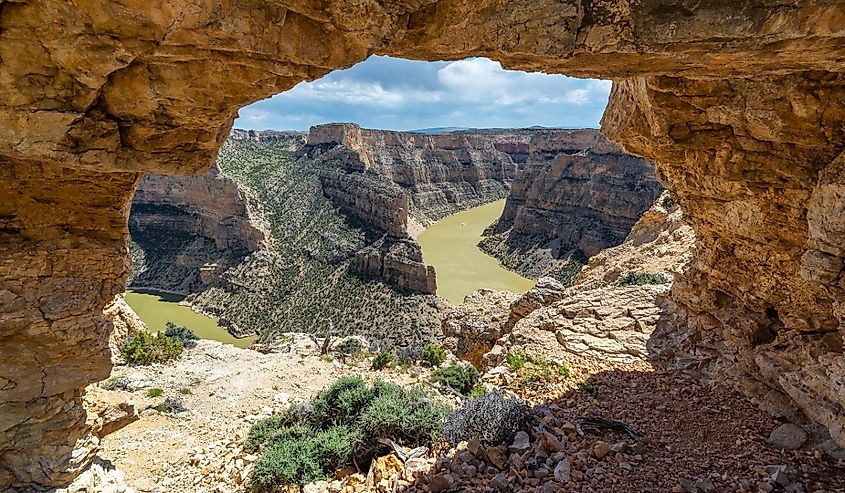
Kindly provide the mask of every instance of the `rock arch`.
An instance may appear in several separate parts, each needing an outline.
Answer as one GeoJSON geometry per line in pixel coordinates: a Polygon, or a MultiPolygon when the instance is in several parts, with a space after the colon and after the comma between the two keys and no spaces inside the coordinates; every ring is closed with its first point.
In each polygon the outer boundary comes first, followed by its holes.
{"type": "Polygon", "coordinates": [[[845,442],[845,357],[842,348],[845,291],[842,157],[845,146],[845,7],[827,0],[475,0],[6,0],[0,2],[0,348],[0,486],[60,485],[88,463],[97,443],[81,407],[81,388],[108,375],[110,367],[103,307],[121,289],[128,273],[126,220],[132,192],[143,173],[195,174],[209,166],[241,106],[361,61],[373,53],[427,60],[488,56],[511,68],[615,79],[614,88],[602,130],[630,151],[652,159],[703,241],[695,265],[673,291],[678,313],[661,335],[683,335],[683,343],[657,355],[673,361],[683,352],[731,369],[748,390],[800,410],[827,427],[840,442],[845,442]],[[766,323],[777,336],[761,344],[753,336],[766,323]]]}

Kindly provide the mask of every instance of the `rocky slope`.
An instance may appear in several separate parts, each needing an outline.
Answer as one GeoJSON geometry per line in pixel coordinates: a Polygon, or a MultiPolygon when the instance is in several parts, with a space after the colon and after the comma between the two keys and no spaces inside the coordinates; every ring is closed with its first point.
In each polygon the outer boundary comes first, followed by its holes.
{"type": "Polygon", "coordinates": [[[365,222],[331,199],[342,193],[351,200],[370,201],[379,194],[379,189],[371,185],[356,187],[348,180],[349,188],[326,192],[324,177],[337,171],[331,163],[323,163],[298,154],[299,141],[286,135],[252,132],[252,138],[234,138],[227,141],[219,155],[217,165],[260,203],[270,240],[267,247],[246,256],[238,263],[219,272],[219,282],[192,293],[186,300],[196,309],[219,316],[233,332],[249,333],[258,332],[265,342],[284,332],[335,330],[336,334],[364,334],[374,341],[388,346],[420,344],[437,338],[443,303],[433,296],[424,294],[434,289],[434,273],[420,262],[419,246],[403,238],[394,237],[381,228],[379,209],[371,209],[371,222],[365,222]]]}
{"type": "Polygon", "coordinates": [[[695,236],[689,225],[685,223],[681,211],[665,191],[634,226],[622,244],[605,250],[592,257],[587,265],[583,267],[574,284],[568,288],[550,278],[543,278],[527,293],[517,298],[510,304],[509,315],[498,317],[500,338],[489,342],[491,349],[482,359],[482,365],[488,367],[500,364],[508,352],[516,348],[553,358],[575,355],[590,356],[601,360],[625,363],[651,361],[651,336],[659,326],[669,325],[673,307],[668,297],[673,279],[681,273],[690,260],[695,246],[695,236]],[[624,281],[625,275],[634,273],[652,274],[659,277],[646,282],[624,281]]]}
{"type": "Polygon", "coordinates": [[[761,398],[791,404],[831,430],[845,444],[845,399],[837,378],[845,361],[841,343],[843,320],[842,257],[835,240],[840,234],[841,156],[845,149],[845,24],[841,5],[830,1],[644,2],[525,0],[506,2],[425,1],[361,2],[338,0],[293,3],[215,2],[198,9],[194,0],[173,0],[163,8],[157,2],[32,2],[0,2],[0,114],[7,123],[0,133],[0,357],[0,414],[7,417],[0,432],[0,486],[47,487],[69,481],[89,463],[97,446],[84,425],[81,389],[109,373],[108,337],[111,328],[101,312],[124,287],[129,270],[127,217],[134,189],[144,172],[195,174],[209,167],[241,107],[352,64],[374,53],[431,61],[489,55],[510,68],[615,80],[602,130],[629,151],[650,159],[690,221],[700,241],[692,269],[677,279],[671,295],[681,308],[675,329],[688,335],[688,355],[721,361],[731,381],[746,381],[745,391],[761,398]]]}
{"type": "Polygon", "coordinates": [[[534,134],[529,145],[530,153],[525,168],[517,174],[501,218],[485,233],[486,237],[480,244],[483,250],[500,259],[504,265],[528,277],[536,279],[545,276],[552,276],[568,285],[572,282],[582,262],[605,248],[621,244],[634,224],[651,205],[662,189],[655,177],[653,166],[646,160],[629,155],[607,140],[596,129],[544,131],[534,134]]]}

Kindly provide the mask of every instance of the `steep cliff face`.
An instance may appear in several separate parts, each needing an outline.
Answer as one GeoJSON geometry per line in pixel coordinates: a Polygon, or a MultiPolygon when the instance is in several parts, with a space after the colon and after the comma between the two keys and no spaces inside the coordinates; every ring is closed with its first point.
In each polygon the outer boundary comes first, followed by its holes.
{"type": "Polygon", "coordinates": [[[385,177],[409,195],[409,209],[407,213],[411,221],[426,226],[451,213],[505,197],[525,155],[531,131],[462,131],[428,134],[364,129],[354,124],[327,124],[313,127],[309,132],[308,139],[302,151],[305,155],[329,163],[349,173],[370,173],[385,177]]]}
{"type": "Polygon", "coordinates": [[[259,205],[247,192],[215,165],[202,175],[178,177],[151,174],[144,177],[134,195],[129,220],[129,228],[132,241],[130,250],[133,258],[133,272],[128,281],[129,287],[146,287],[189,294],[203,289],[222,281],[217,274],[241,262],[248,255],[265,247],[267,239],[258,209],[259,205]]]}
{"type": "Polygon", "coordinates": [[[549,274],[567,284],[572,282],[583,260],[606,248],[620,244],[633,226],[662,190],[655,177],[653,166],[646,160],[629,155],[607,140],[596,130],[585,129],[570,131],[562,130],[546,131],[535,134],[530,141],[530,154],[525,166],[514,181],[503,214],[496,224],[488,230],[480,245],[484,250],[502,260],[505,265],[535,279],[549,274]]]}
{"type": "Polygon", "coordinates": [[[0,362],[0,416],[9,417],[0,427],[0,487],[41,488],[66,482],[88,463],[97,448],[83,415],[81,388],[109,374],[108,336],[112,329],[101,313],[123,287],[129,272],[126,223],[133,189],[144,172],[195,174],[209,167],[241,107],[360,61],[374,53],[431,61],[489,55],[511,68],[616,80],[602,129],[628,150],[652,160],[693,225],[701,244],[693,270],[676,283],[673,295],[686,310],[676,329],[693,331],[689,341],[712,339],[711,350],[697,349],[702,356],[718,354],[762,387],[750,391],[763,396],[771,389],[824,425],[844,444],[842,373],[843,294],[836,244],[840,156],[844,150],[845,18],[841,4],[826,1],[648,2],[529,0],[472,2],[445,0],[261,2],[166,2],[60,2],[33,0],[0,3],[0,115],[7,124],[0,132],[0,362]]]}

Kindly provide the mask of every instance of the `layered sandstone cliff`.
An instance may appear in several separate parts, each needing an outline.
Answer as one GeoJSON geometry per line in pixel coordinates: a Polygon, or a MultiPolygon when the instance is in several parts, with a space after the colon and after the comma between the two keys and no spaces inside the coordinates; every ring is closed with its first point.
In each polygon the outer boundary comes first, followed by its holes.
{"type": "Polygon", "coordinates": [[[554,130],[535,133],[530,142],[530,154],[524,169],[517,174],[501,218],[485,233],[486,237],[480,244],[482,249],[502,260],[505,265],[529,277],[536,278],[551,275],[567,284],[572,282],[582,261],[609,247],[622,243],[634,224],[651,205],[663,189],[655,177],[653,165],[646,160],[627,154],[604,138],[596,129],[554,130]]]}
{"type": "Polygon", "coordinates": [[[193,176],[175,177],[151,174],[144,177],[135,194],[129,219],[129,228],[132,240],[133,272],[128,281],[129,287],[144,287],[175,292],[186,295],[223,282],[218,273],[243,261],[246,256],[265,247],[267,242],[264,222],[258,212],[259,204],[236,182],[221,172],[217,166],[212,166],[206,174],[193,176]]]}
{"type": "Polygon", "coordinates": [[[348,173],[371,173],[384,177],[408,193],[410,200],[408,214],[412,222],[426,226],[451,213],[505,197],[525,155],[531,131],[521,130],[483,131],[462,131],[427,134],[364,129],[354,124],[329,124],[312,127],[302,153],[314,159],[329,163],[348,173]]]}

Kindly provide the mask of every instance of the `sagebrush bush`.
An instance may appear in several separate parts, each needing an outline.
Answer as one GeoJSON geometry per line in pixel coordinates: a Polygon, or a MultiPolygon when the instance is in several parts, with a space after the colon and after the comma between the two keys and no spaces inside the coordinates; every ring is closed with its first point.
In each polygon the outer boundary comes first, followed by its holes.
{"type": "Polygon", "coordinates": [[[393,355],[388,351],[381,351],[372,359],[372,369],[379,370],[394,364],[395,362],[393,355]]]}
{"type": "Polygon", "coordinates": [[[184,326],[177,325],[171,321],[167,321],[164,330],[164,335],[172,338],[180,342],[184,347],[192,347],[199,338],[192,330],[184,326]]]}
{"type": "Polygon", "coordinates": [[[473,367],[456,364],[452,364],[446,367],[438,368],[434,373],[434,380],[438,382],[447,384],[455,390],[466,396],[478,383],[480,375],[478,371],[473,367]]]}
{"type": "Polygon", "coordinates": [[[184,347],[180,342],[161,333],[153,334],[141,331],[120,346],[120,354],[129,365],[143,365],[155,363],[163,363],[177,358],[182,354],[184,347]]]}
{"type": "Polygon", "coordinates": [[[423,350],[417,346],[410,346],[412,347],[402,348],[396,351],[396,362],[401,366],[408,367],[423,359],[423,350]]]}
{"type": "Polygon", "coordinates": [[[616,286],[627,286],[634,285],[638,286],[654,284],[666,284],[669,280],[661,274],[636,271],[630,271],[616,279],[616,286]]]}
{"type": "Polygon", "coordinates": [[[378,439],[389,438],[402,445],[412,447],[431,444],[440,437],[444,420],[450,411],[445,405],[433,402],[418,388],[406,389],[395,384],[378,381],[369,386],[359,377],[344,377],[321,391],[309,404],[290,407],[286,412],[261,420],[251,428],[244,449],[261,454],[255,466],[252,480],[255,486],[267,491],[282,485],[301,484],[326,478],[339,467],[353,465],[353,456],[359,466],[365,466],[385,448],[378,439]]]}
{"type": "Polygon", "coordinates": [[[528,425],[529,416],[527,407],[522,401],[516,398],[507,398],[499,391],[486,393],[467,402],[464,407],[453,412],[446,420],[443,431],[444,437],[453,447],[462,441],[468,441],[475,437],[479,438],[481,442],[490,445],[507,444],[511,443],[515,433],[528,425]]]}
{"type": "Polygon", "coordinates": [[[424,347],[423,352],[423,357],[429,365],[433,367],[437,367],[441,364],[446,360],[446,351],[442,348],[436,345],[429,344],[424,347]]]}
{"type": "Polygon", "coordinates": [[[335,346],[335,351],[342,354],[351,355],[360,354],[363,350],[363,343],[359,339],[354,337],[350,337],[342,341],[335,346]]]}

